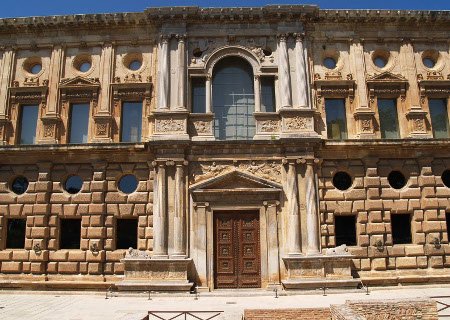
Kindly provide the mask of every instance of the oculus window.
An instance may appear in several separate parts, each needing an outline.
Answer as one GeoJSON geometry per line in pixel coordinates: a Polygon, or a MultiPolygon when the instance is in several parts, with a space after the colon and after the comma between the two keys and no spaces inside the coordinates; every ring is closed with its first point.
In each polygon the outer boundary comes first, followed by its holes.
{"type": "Polygon", "coordinates": [[[342,171],[340,171],[336,173],[333,178],[333,184],[335,187],[336,188],[342,191],[344,191],[350,188],[352,184],[352,180],[351,176],[347,173],[342,171]]]}
{"type": "Polygon", "coordinates": [[[116,249],[120,249],[137,248],[137,235],[138,219],[117,219],[116,224],[116,249]]]}
{"type": "Polygon", "coordinates": [[[88,135],[89,113],[90,108],[89,104],[73,104],[71,107],[70,120],[69,131],[70,129],[69,143],[77,143],[79,144],[88,142],[88,135]]]}
{"type": "Polygon", "coordinates": [[[20,195],[26,192],[28,188],[29,183],[27,179],[25,177],[21,176],[15,178],[12,183],[11,186],[11,192],[12,190],[15,194],[20,195]]]}
{"type": "Polygon", "coordinates": [[[261,90],[261,111],[264,112],[275,112],[275,107],[276,103],[275,96],[275,78],[273,77],[262,77],[260,78],[261,90]]]}
{"type": "Polygon", "coordinates": [[[206,111],[206,82],[205,78],[195,77],[191,79],[191,97],[192,113],[205,113],[206,111]]]}
{"type": "Polygon", "coordinates": [[[60,219],[60,249],[80,249],[81,227],[81,219],[60,219]]]}
{"type": "Polygon", "coordinates": [[[138,182],[137,178],[133,175],[129,174],[130,175],[125,175],[121,178],[120,179],[118,183],[118,189],[122,192],[126,194],[128,194],[132,193],[136,190],[138,186],[138,182]]]}
{"type": "Polygon", "coordinates": [[[335,232],[336,246],[345,245],[349,246],[353,246],[357,245],[356,232],[356,218],[355,214],[350,216],[334,216],[335,222],[335,232]]]}
{"type": "Polygon", "coordinates": [[[407,182],[406,178],[403,174],[402,172],[393,170],[395,171],[391,171],[388,175],[388,182],[391,187],[395,189],[401,189],[405,186],[407,182]]]}
{"type": "Polygon", "coordinates": [[[399,128],[397,110],[397,105],[395,99],[378,99],[378,108],[379,118],[381,137],[383,139],[396,139],[400,138],[399,132],[399,128]]]}
{"type": "Polygon", "coordinates": [[[124,102],[122,106],[121,129],[121,142],[140,142],[142,133],[142,102],[124,102]]]}
{"type": "Polygon", "coordinates": [[[450,170],[448,169],[444,171],[441,176],[442,181],[444,185],[448,188],[450,188],[450,170]]]}
{"type": "Polygon", "coordinates": [[[342,140],[347,139],[346,114],[345,107],[345,99],[325,99],[325,108],[327,127],[327,138],[335,140],[342,140]]]}
{"type": "Polygon", "coordinates": [[[408,244],[412,243],[411,226],[411,216],[408,214],[391,214],[391,228],[392,232],[393,244],[408,244]]]}
{"type": "Polygon", "coordinates": [[[82,188],[83,182],[82,178],[80,176],[74,175],[69,177],[68,177],[65,183],[64,187],[67,192],[71,194],[76,194],[80,192],[82,188]]]}
{"type": "Polygon", "coordinates": [[[26,219],[8,219],[7,227],[6,242],[6,249],[24,249],[25,245],[26,219]]]}
{"type": "Polygon", "coordinates": [[[247,140],[252,139],[255,133],[255,120],[253,116],[254,108],[254,84],[253,71],[251,65],[243,59],[238,57],[226,57],[219,61],[214,68],[212,83],[212,88],[214,119],[214,133],[217,140],[247,140]]]}
{"type": "Polygon", "coordinates": [[[449,126],[448,122],[447,103],[446,99],[429,99],[429,106],[431,121],[432,129],[434,138],[449,138],[449,126]]]}
{"type": "Polygon", "coordinates": [[[20,136],[19,142],[24,145],[31,144],[36,144],[36,132],[38,116],[38,111],[39,109],[37,105],[25,105],[21,107],[20,136]]]}

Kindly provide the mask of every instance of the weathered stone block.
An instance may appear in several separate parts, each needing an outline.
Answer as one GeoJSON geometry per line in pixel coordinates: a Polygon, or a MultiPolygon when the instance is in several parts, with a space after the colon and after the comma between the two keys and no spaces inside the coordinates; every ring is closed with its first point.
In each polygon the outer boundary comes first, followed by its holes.
{"type": "Polygon", "coordinates": [[[19,261],[28,261],[29,259],[29,251],[27,250],[13,250],[13,255],[12,260],[19,261]]]}
{"type": "Polygon", "coordinates": [[[84,261],[86,257],[86,251],[78,250],[69,250],[68,253],[68,261],[84,261]]]}
{"type": "Polygon", "coordinates": [[[404,245],[405,253],[408,256],[419,256],[424,255],[424,249],[423,245],[406,245],[405,247],[404,245]]]}
{"type": "Polygon", "coordinates": [[[417,262],[416,257],[400,257],[396,258],[396,267],[399,269],[406,269],[417,268],[417,262]]]}
{"type": "Polygon", "coordinates": [[[89,204],[89,214],[102,214],[106,212],[106,206],[103,204],[89,204]]]}
{"type": "Polygon", "coordinates": [[[129,195],[128,196],[128,202],[131,203],[147,203],[148,201],[148,193],[146,192],[135,192],[129,195]]]}
{"type": "Polygon", "coordinates": [[[106,234],[106,228],[104,227],[90,227],[88,228],[87,229],[87,238],[104,238],[106,234]]]}
{"type": "Polygon", "coordinates": [[[386,270],[386,259],[384,258],[377,258],[372,260],[372,269],[378,271],[386,270]]]}
{"type": "Polygon", "coordinates": [[[12,261],[3,261],[1,264],[1,271],[4,273],[18,273],[22,272],[22,262],[12,261]]]}
{"type": "Polygon", "coordinates": [[[444,264],[444,261],[442,256],[431,256],[433,257],[429,257],[429,264],[431,268],[443,268],[444,264]]]}
{"type": "Polygon", "coordinates": [[[59,250],[57,251],[50,251],[49,254],[49,260],[56,261],[66,261],[68,258],[68,251],[64,250],[59,250]]]}
{"type": "Polygon", "coordinates": [[[79,271],[78,267],[79,267],[78,263],[76,262],[59,262],[58,265],[58,272],[64,274],[77,274],[79,271]]]}

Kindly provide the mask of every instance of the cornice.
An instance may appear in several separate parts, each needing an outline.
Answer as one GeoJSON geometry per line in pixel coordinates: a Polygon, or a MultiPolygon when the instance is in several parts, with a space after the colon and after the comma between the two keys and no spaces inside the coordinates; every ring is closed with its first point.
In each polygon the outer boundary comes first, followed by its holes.
{"type": "Polygon", "coordinates": [[[11,31],[51,29],[59,29],[79,27],[97,28],[122,27],[141,25],[157,25],[165,22],[180,21],[192,22],[203,21],[219,22],[228,21],[265,21],[278,22],[301,20],[305,22],[346,22],[369,23],[381,22],[388,23],[448,23],[450,19],[450,11],[445,10],[439,11],[395,10],[347,10],[343,9],[333,10],[324,10],[315,5],[269,5],[261,7],[230,7],[202,8],[197,6],[171,7],[153,7],[140,12],[96,14],[77,14],[71,15],[12,18],[0,19],[0,32],[11,31]]]}

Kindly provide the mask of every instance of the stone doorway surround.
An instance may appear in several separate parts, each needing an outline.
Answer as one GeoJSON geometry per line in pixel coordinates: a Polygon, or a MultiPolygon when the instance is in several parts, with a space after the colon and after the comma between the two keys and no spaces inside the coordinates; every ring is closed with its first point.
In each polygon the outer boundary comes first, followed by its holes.
{"type": "Polygon", "coordinates": [[[190,238],[190,251],[195,269],[193,277],[200,290],[209,291],[214,289],[214,250],[213,215],[214,211],[233,210],[259,211],[260,231],[261,284],[262,288],[280,285],[280,266],[277,211],[282,190],[282,186],[278,184],[234,169],[234,171],[217,176],[193,185],[189,188],[190,194],[190,224],[189,228],[190,238]]]}

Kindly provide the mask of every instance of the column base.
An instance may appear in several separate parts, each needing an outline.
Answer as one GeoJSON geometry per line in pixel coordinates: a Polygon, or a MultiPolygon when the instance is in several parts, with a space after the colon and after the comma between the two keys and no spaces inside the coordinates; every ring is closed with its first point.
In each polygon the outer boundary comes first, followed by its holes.
{"type": "Polygon", "coordinates": [[[283,286],[287,289],[309,289],[325,287],[330,288],[352,287],[356,288],[361,280],[353,278],[351,271],[352,260],[353,256],[349,254],[331,254],[329,255],[318,253],[317,254],[294,256],[287,256],[283,258],[288,274],[288,279],[282,281],[283,286]]]}
{"type": "Polygon", "coordinates": [[[194,284],[188,280],[188,271],[193,259],[184,259],[137,257],[126,257],[120,261],[124,264],[125,276],[123,281],[116,283],[118,290],[125,291],[143,291],[147,290],[170,291],[189,291],[194,284]]]}

